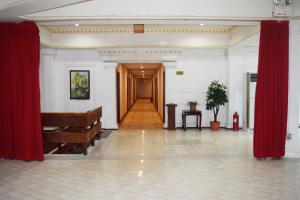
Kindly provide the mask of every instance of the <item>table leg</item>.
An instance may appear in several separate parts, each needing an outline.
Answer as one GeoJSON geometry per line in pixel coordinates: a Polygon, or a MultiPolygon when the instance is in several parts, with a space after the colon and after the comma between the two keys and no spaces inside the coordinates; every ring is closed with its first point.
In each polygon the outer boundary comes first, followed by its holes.
{"type": "Polygon", "coordinates": [[[202,114],[200,114],[199,128],[200,132],[202,129],[202,114]]]}
{"type": "Polygon", "coordinates": [[[186,130],[186,115],[183,115],[183,124],[184,128],[183,126],[185,132],[186,130]]]}

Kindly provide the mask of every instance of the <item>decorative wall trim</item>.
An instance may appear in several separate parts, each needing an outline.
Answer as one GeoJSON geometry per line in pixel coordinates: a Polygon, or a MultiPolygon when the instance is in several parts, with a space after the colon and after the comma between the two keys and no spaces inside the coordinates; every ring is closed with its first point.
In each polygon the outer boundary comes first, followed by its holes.
{"type": "MultiPolygon", "coordinates": [[[[138,54],[141,52],[137,50],[99,50],[99,53],[102,55],[106,56],[123,55],[131,55],[138,54]]],[[[147,55],[180,55],[182,54],[182,50],[146,50],[142,52],[144,53],[142,54],[147,55]]]]}
{"type": "Polygon", "coordinates": [[[156,16],[151,15],[141,16],[143,15],[137,16],[125,15],[121,16],[109,15],[95,16],[97,15],[83,16],[31,16],[28,15],[19,17],[25,19],[29,20],[42,22],[53,21],[61,21],[66,20],[64,21],[85,20],[111,20],[109,21],[118,20],[146,20],[144,21],[151,20],[172,20],[191,21],[206,20],[213,21],[211,20],[222,21],[226,20],[231,21],[251,21],[258,22],[264,20],[287,20],[287,18],[282,17],[262,16],[252,16],[248,17],[242,16],[187,16],[189,15],[184,16],[180,15],[180,16],[171,15],[173,16],[167,15],[156,16]]]}
{"type": "MultiPolygon", "coordinates": [[[[47,26],[43,25],[40,27],[46,28],[50,33],[57,34],[91,34],[126,33],[134,33],[133,25],[107,25],[81,26],[77,27],[73,26],[47,26]]],[[[197,26],[187,25],[183,26],[155,25],[157,26],[151,25],[145,25],[145,33],[221,33],[225,34],[230,32],[235,26],[197,26]]]]}

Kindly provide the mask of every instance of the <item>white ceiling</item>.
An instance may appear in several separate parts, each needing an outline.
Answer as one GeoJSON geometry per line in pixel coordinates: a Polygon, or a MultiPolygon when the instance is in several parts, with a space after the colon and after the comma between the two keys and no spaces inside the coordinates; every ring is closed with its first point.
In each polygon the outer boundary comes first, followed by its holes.
{"type": "Polygon", "coordinates": [[[0,20],[3,21],[17,21],[24,20],[25,17],[30,14],[46,12],[50,10],[60,9],[60,8],[78,4],[78,3],[87,2],[87,0],[50,0],[5,0],[1,0],[0,7],[0,20]]]}
{"type": "Polygon", "coordinates": [[[135,0],[111,0],[107,1],[103,0],[15,0],[0,0],[0,20],[5,21],[9,20],[16,21],[24,19],[51,24],[69,24],[77,20],[82,24],[86,24],[110,23],[114,24],[121,23],[126,23],[130,24],[134,23],[157,24],[163,23],[166,24],[198,24],[202,22],[215,25],[237,25],[257,22],[261,20],[265,20],[272,19],[272,11],[273,7],[272,0],[208,0],[175,0],[153,0],[149,1],[135,0]]]}
{"type": "Polygon", "coordinates": [[[0,21],[10,21],[31,20],[36,21],[40,28],[41,43],[44,47],[57,48],[97,48],[102,56],[109,60],[117,54],[121,57],[127,55],[148,57],[143,59],[152,60],[159,55],[160,59],[171,60],[175,57],[180,55],[183,49],[204,48],[228,48],[255,34],[259,31],[258,25],[261,19],[272,19],[272,0],[226,0],[226,4],[224,0],[175,0],[153,0],[149,1],[133,0],[112,0],[108,1],[102,0],[1,0],[0,4],[0,21]],[[134,34],[131,27],[136,23],[145,23],[145,34],[134,34]],[[75,27],[74,23],[79,23],[80,27],[75,27]]]}

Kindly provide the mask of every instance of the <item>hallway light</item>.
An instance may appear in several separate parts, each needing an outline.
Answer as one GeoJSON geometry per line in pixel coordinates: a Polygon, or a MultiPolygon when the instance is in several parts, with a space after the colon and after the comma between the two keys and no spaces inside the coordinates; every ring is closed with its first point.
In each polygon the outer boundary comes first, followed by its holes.
{"type": "MultiPolygon", "coordinates": [[[[293,0],[286,0],[282,3],[285,4],[287,6],[291,5],[293,2],[293,0]]],[[[281,4],[281,0],[273,0],[273,2],[276,6],[277,5],[281,4]]]]}
{"type": "Polygon", "coordinates": [[[74,26],[79,27],[81,25],[79,23],[75,23],[74,26]]]}
{"type": "Polygon", "coordinates": [[[291,5],[293,2],[293,0],[286,0],[286,5],[291,5]]]}
{"type": "Polygon", "coordinates": [[[275,5],[279,5],[281,1],[282,0],[273,0],[273,2],[275,5]]]}

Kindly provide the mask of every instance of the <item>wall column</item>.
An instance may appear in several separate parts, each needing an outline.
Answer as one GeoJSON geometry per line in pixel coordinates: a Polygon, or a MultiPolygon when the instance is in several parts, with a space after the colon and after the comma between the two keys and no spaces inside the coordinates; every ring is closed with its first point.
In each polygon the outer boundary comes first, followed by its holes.
{"type": "Polygon", "coordinates": [[[56,55],[57,57],[57,53],[56,49],[41,49],[40,56],[40,72],[39,70],[40,92],[41,112],[52,112],[56,111],[55,108],[55,83],[54,85],[55,79],[55,71],[54,64],[56,55]]]}
{"type": "Polygon", "coordinates": [[[243,87],[243,58],[239,53],[239,49],[230,49],[227,57],[228,61],[228,77],[227,81],[228,85],[227,86],[228,96],[227,119],[227,123],[226,127],[228,128],[232,128],[233,119],[232,118],[234,112],[238,112],[239,116],[240,116],[239,125],[241,128],[243,125],[243,93],[242,95],[243,87]]]}
{"type": "MultiPolygon", "coordinates": [[[[177,62],[163,62],[163,65],[165,69],[165,103],[167,104],[171,103],[175,103],[176,97],[175,79],[176,75],[177,62]]],[[[167,114],[165,116],[165,119],[164,128],[167,128],[167,124],[168,118],[167,114]]],[[[167,107],[166,109],[166,113],[167,113],[167,107]]],[[[177,116],[178,114],[178,110],[177,112],[177,116]]],[[[176,122],[176,119],[175,120],[176,122]]]]}
{"type": "Polygon", "coordinates": [[[103,117],[105,114],[105,118],[103,118],[103,124],[105,124],[105,128],[114,129],[118,129],[117,120],[116,89],[116,70],[118,63],[114,62],[104,62],[104,72],[105,76],[103,81],[103,85],[98,87],[103,87],[103,91],[102,89],[103,95],[100,95],[104,97],[102,103],[103,101],[103,117]]]}
{"type": "Polygon", "coordinates": [[[300,97],[299,99],[300,93],[299,87],[300,69],[300,62],[299,58],[300,52],[300,20],[291,20],[290,23],[289,47],[289,77],[288,110],[288,119],[287,134],[292,134],[293,139],[294,138],[299,138],[299,111],[300,97]]]}

